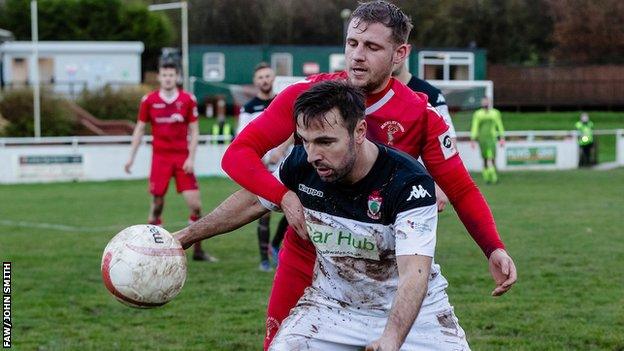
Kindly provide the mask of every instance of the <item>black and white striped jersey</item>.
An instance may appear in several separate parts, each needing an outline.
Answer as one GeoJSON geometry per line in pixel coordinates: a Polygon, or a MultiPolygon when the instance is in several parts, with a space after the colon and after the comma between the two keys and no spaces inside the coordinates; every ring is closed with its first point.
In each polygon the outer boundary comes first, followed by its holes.
{"type": "MultiPolygon", "coordinates": [[[[305,210],[306,222],[310,240],[316,247],[317,257],[312,288],[325,296],[355,308],[385,313],[390,309],[398,284],[397,255],[417,255],[434,256],[436,238],[437,216],[434,182],[422,165],[409,155],[383,145],[377,144],[379,155],[371,170],[365,177],[354,184],[330,183],[322,181],[313,167],[306,161],[307,155],[302,146],[296,146],[275,173],[283,184],[298,195],[305,210]]],[[[433,265],[429,285],[429,291],[442,291],[448,286],[437,265],[433,265]]],[[[423,302],[423,306],[436,300],[436,294],[431,293],[423,302]]]]}

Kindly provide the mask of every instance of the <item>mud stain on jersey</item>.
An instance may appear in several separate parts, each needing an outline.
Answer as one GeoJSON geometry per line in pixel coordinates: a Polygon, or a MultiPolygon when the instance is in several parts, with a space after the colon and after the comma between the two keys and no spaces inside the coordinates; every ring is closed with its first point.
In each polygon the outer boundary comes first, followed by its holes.
{"type": "Polygon", "coordinates": [[[451,310],[446,310],[436,315],[438,321],[442,327],[448,329],[453,330],[453,332],[442,330],[441,331],[442,334],[449,336],[457,337],[461,337],[459,334],[459,329],[451,310]]]}

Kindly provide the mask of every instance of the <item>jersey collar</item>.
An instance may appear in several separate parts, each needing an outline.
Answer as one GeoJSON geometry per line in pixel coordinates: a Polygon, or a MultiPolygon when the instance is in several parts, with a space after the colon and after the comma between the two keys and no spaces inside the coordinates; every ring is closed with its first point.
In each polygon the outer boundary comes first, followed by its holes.
{"type": "Polygon", "coordinates": [[[175,93],[171,98],[167,99],[165,95],[159,90],[158,95],[159,96],[161,100],[168,104],[170,104],[177,100],[177,99],[179,96],[179,91],[177,88],[175,93]]]}
{"type": "Polygon", "coordinates": [[[377,93],[367,96],[366,103],[367,107],[365,111],[365,115],[370,115],[378,110],[390,100],[394,94],[394,92],[391,88],[394,78],[391,78],[385,88],[381,91],[377,93]]]}

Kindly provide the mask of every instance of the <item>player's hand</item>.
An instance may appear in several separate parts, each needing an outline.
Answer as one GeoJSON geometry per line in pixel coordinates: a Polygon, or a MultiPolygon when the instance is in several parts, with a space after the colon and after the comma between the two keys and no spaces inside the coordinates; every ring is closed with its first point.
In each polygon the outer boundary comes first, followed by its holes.
{"type": "Polygon", "coordinates": [[[184,163],[182,168],[185,173],[190,174],[194,172],[194,162],[192,159],[188,158],[187,158],[184,163]]]}
{"type": "Polygon", "coordinates": [[[129,160],[124,166],[124,169],[127,174],[131,174],[131,168],[133,164],[133,160],[129,160]]]}
{"type": "Polygon", "coordinates": [[[365,347],[365,351],[397,351],[400,349],[400,345],[393,341],[388,338],[384,338],[382,335],[382,337],[372,342],[365,347]]]}
{"type": "Polygon", "coordinates": [[[497,249],[490,254],[489,261],[489,270],[496,284],[496,288],[492,292],[492,296],[499,296],[510,290],[517,279],[517,274],[515,265],[512,259],[504,249],[497,249]]]}
{"type": "Polygon", "coordinates": [[[304,212],[303,207],[299,199],[296,194],[292,191],[288,191],[283,197],[281,201],[280,206],[289,224],[296,232],[299,236],[305,240],[308,240],[308,235],[306,227],[304,212]]]}
{"type": "Polygon", "coordinates": [[[505,139],[502,139],[502,137],[499,141],[499,143],[500,147],[504,147],[505,145],[505,139]]]}
{"type": "Polygon", "coordinates": [[[442,190],[437,184],[435,184],[435,188],[436,202],[438,210],[438,212],[442,212],[446,206],[449,202],[449,200],[445,193],[442,190]]]}

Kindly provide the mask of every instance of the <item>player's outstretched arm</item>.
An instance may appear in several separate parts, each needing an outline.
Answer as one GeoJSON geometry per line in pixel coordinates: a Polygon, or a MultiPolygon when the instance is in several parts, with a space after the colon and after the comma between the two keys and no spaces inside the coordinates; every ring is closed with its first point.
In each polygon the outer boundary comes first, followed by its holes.
{"type": "Polygon", "coordinates": [[[202,218],[191,225],[173,234],[181,243],[184,249],[190,247],[193,243],[221,234],[227,233],[239,228],[259,218],[269,211],[260,202],[257,196],[244,189],[240,189],[225,200],[216,208],[207,215],[202,218]]]}
{"type": "Polygon", "coordinates": [[[427,292],[428,286],[428,281],[432,258],[427,256],[417,255],[402,255],[396,257],[399,276],[399,283],[396,295],[383,333],[380,338],[374,341],[366,347],[366,351],[381,350],[399,350],[417,317],[423,300],[427,292]]]}
{"type": "MultiPolygon", "coordinates": [[[[447,131],[447,126],[439,115],[429,110],[428,117],[430,126],[422,156],[424,163],[435,181],[446,194],[468,232],[489,260],[490,271],[497,287],[493,292],[494,297],[502,294],[511,288],[517,278],[516,269],[512,259],[507,253],[500,237],[491,211],[484,197],[470,176],[456,151],[446,147],[439,138],[447,131]]],[[[473,131],[476,121],[473,117],[473,131]]]]}

